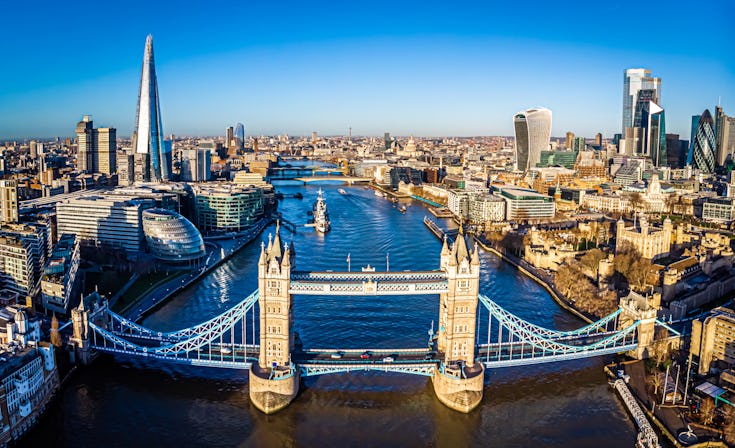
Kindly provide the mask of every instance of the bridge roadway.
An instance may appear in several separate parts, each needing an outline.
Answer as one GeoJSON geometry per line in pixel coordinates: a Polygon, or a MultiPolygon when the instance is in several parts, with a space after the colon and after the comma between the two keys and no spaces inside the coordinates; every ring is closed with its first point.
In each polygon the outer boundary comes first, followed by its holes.
{"type": "Polygon", "coordinates": [[[296,271],[292,273],[289,292],[293,294],[304,295],[413,295],[436,294],[448,292],[446,276],[442,271],[419,271],[415,272],[403,271],[391,271],[319,272],[296,271]]]}
{"type": "Polygon", "coordinates": [[[583,348],[600,342],[618,332],[606,331],[571,337],[553,338],[550,342],[567,345],[571,348],[565,353],[558,350],[543,349],[528,342],[520,341],[485,344],[477,344],[477,360],[483,362],[487,368],[494,368],[545,363],[550,362],[584,358],[623,352],[635,349],[637,345],[635,338],[630,338],[593,348],[580,350],[573,350],[577,347],[583,348]]]}

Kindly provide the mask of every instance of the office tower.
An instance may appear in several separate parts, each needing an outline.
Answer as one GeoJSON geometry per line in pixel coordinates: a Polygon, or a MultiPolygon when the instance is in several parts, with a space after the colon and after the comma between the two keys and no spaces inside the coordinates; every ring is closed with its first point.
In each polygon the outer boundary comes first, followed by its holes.
{"type": "Polygon", "coordinates": [[[30,157],[33,159],[35,159],[36,158],[38,153],[37,148],[37,142],[35,141],[31,141],[29,144],[30,157]]]}
{"type": "Polygon", "coordinates": [[[565,148],[570,149],[572,149],[575,136],[576,135],[572,132],[570,131],[566,132],[565,148]]]}
{"type": "Polygon", "coordinates": [[[188,181],[197,182],[210,180],[209,179],[211,168],[211,154],[209,150],[205,149],[189,149],[182,151],[181,170],[180,176],[182,181],[188,181]]]}
{"type": "Polygon", "coordinates": [[[134,170],[134,175],[133,176],[134,182],[149,182],[151,179],[151,169],[150,155],[146,153],[134,153],[134,165],[133,163],[134,170]]]}
{"type": "Polygon", "coordinates": [[[575,151],[584,151],[586,148],[586,139],[583,137],[575,137],[573,142],[572,149],[575,151]]]}
{"type": "Polygon", "coordinates": [[[693,161],[692,158],[695,139],[696,134],[699,124],[700,118],[701,120],[701,115],[693,115],[691,121],[690,141],[690,146],[687,154],[687,158],[686,165],[692,165],[693,161]]]}
{"type": "Polygon", "coordinates": [[[552,112],[545,108],[535,108],[517,113],[514,117],[514,122],[516,150],[516,166],[518,170],[525,171],[536,166],[540,161],[540,152],[549,148],[552,119],[552,112]]]}
{"type": "Polygon", "coordinates": [[[680,140],[680,134],[668,134],[667,132],[666,137],[667,165],[672,168],[680,168],[685,165],[686,161],[688,146],[688,140],[680,140]]]}
{"type": "Polygon", "coordinates": [[[719,104],[715,108],[714,124],[715,136],[715,143],[717,157],[716,159],[719,167],[723,164],[719,162],[721,149],[721,141],[722,137],[721,132],[723,125],[723,119],[726,117],[721,106],[719,104]]]}
{"type": "Polygon", "coordinates": [[[732,161],[735,150],[735,117],[730,117],[724,114],[721,106],[716,106],[715,125],[716,153],[716,162],[717,166],[723,166],[728,162],[728,158],[732,161]]]}
{"type": "Polygon", "coordinates": [[[0,223],[3,224],[14,223],[18,222],[18,205],[17,180],[0,180],[0,223]]]}
{"type": "Polygon", "coordinates": [[[116,128],[100,128],[95,130],[95,141],[96,145],[95,160],[95,172],[105,173],[109,175],[116,172],[116,128]]]}
{"type": "Polygon", "coordinates": [[[224,145],[225,148],[229,148],[233,145],[234,131],[234,127],[230,126],[226,128],[225,140],[224,145]]]}
{"type": "Polygon", "coordinates": [[[118,178],[118,185],[125,186],[131,185],[135,180],[135,159],[134,154],[130,151],[122,150],[117,153],[116,157],[118,178]]]}
{"type": "Polygon", "coordinates": [[[242,123],[238,122],[235,127],[234,134],[235,143],[236,149],[240,150],[244,149],[245,133],[244,126],[242,123]]]}
{"type": "Polygon", "coordinates": [[[317,141],[317,132],[315,131],[313,131],[311,135],[312,143],[316,143],[317,141]]]}
{"type": "Polygon", "coordinates": [[[83,120],[77,124],[76,132],[78,145],[77,162],[77,167],[78,171],[90,173],[104,173],[109,175],[116,172],[116,128],[103,128],[95,129],[90,115],[84,115],[83,120]]]}
{"type": "Polygon", "coordinates": [[[709,110],[705,110],[700,119],[697,127],[692,146],[692,166],[696,169],[698,169],[704,173],[713,173],[715,166],[715,146],[714,121],[709,110]]]}
{"type": "Polygon", "coordinates": [[[624,73],[623,112],[621,133],[625,136],[626,128],[634,126],[633,121],[634,108],[637,100],[639,91],[643,89],[651,89],[656,91],[655,102],[659,103],[661,99],[661,78],[651,77],[651,70],[642,68],[626,69],[624,73]]]}
{"type": "Polygon", "coordinates": [[[390,132],[385,132],[384,135],[384,146],[385,150],[389,150],[391,149],[392,139],[390,132]]]}
{"type": "Polygon", "coordinates": [[[141,76],[139,95],[136,117],[136,127],[133,136],[133,145],[136,155],[147,155],[148,166],[135,165],[141,171],[136,173],[136,180],[140,178],[145,181],[153,180],[158,182],[168,180],[170,176],[170,167],[166,162],[163,133],[156,76],[152,36],[148,35],[146,41],[141,76]]]}
{"type": "Polygon", "coordinates": [[[638,98],[635,109],[634,120],[632,128],[637,128],[641,129],[640,136],[641,138],[636,146],[635,153],[649,157],[657,167],[666,165],[665,114],[664,109],[657,104],[657,92],[653,89],[641,89],[638,93],[638,98]]]}
{"type": "Polygon", "coordinates": [[[77,143],[77,169],[82,172],[93,172],[94,160],[93,161],[95,151],[94,144],[94,136],[92,119],[90,115],[84,115],[82,121],[78,122],[76,129],[77,143]]]}
{"type": "Polygon", "coordinates": [[[595,137],[595,146],[600,147],[602,146],[602,135],[601,133],[597,133],[595,137]]]}

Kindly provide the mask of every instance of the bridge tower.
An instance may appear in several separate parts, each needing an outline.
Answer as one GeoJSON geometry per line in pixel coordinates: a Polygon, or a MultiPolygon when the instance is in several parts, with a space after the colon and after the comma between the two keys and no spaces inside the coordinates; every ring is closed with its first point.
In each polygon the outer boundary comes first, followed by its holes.
{"type": "Polygon", "coordinates": [[[636,321],[640,321],[637,329],[638,347],[628,354],[637,359],[646,359],[653,355],[652,352],[655,340],[655,332],[657,312],[660,308],[661,295],[656,293],[646,297],[631,291],[628,296],[620,299],[620,305],[622,312],[619,321],[619,329],[625,328],[631,325],[636,321]]]}
{"type": "Polygon", "coordinates": [[[440,269],[445,272],[448,284],[448,292],[440,294],[439,323],[437,346],[441,362],[432,378],[436,395],[442,403],[453,409],[463,412],[469,412],[479,404],[483,395],[484,366],[475,360],[476,323],[479,288],[480,262],[477,244],[471,253],[468,249],[461,227],[457,239],[450,249],[445,238],[440,256],[440,269]]]}
{"type": "Polygon", "coordinates": [[[89,338],[88,312],[85,308],[84,297],[82,297],[78,307],[72,308],[71,313],[72,325],[73,333],[69,343],[74,347],[74,353],[76,360],[84,365],[88,365],[91,362],[89,338]]]}
{"type": "Polygon", "coordinates": [[[268,247],[261,243],[261,252],[258,265],[259,306],[260,318],[260,352],[257,366],[253,366],[250,372],[250,399],[255,406],[266,414],[274,413],[288,405],[298,392],[299,382],[298,370],[291,362],[291,352],[294,346],[293,321],[293,299],[289,291],[291,271],[294,264],[295,253],[292,245],[282,247],[280,235],[280,224],[277,224],[275,237],[271,240],[269,235],[268,247]]]}

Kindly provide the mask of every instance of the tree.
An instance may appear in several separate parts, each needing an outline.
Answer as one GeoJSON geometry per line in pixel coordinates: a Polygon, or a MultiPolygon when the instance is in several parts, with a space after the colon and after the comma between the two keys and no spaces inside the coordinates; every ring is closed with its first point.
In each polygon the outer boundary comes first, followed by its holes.
{"type": "Polygon", "coordinates": [[[665,328],[661,327],[657,327],[655,332],[654,343],[652,349],[654,358],[656,362],[657,367],[664,363],[668,359],[670,348],[668,339],[669,337],[669,331],[665,328]]]}
{"type": "Polygon", "coordinates": [[[725,412],[725,419],[723,429],[723,434],[727,443],[731,446],[735,446],[735,410],[732,406],[727,406],[727,410],[725,412]]]}
{"type": "Polygon", "coordinates": [[[57,348],[62,346],[62,340],[58,329],[59,325],[58,320],[55,313],[52,318],[51,325],[51,331],[50,335],[51,343],[57,348]]]}
{"type": "Polygon", "coordinates": [[[713,422],[715,406],[714,400],[710,397],[706,397],[701,401],[700,408],[700,412],[702,416],[702,420],[705,425],[709,425],[713,422]]]}
{"type": "Polygon", "coordinates": [[[637,192],[634,192],[628,196],[628,200],[630,204],[632,211],[635,212],[640,210],[644,202],[641,193],[637,192]]]}
{"type": "MultiPolygon", "coordinates": [[[[662,380],[659,370],[658,372],[658,367],[655,367],[652,373],[648,375],[647,380],[648,385],[654,389],[654,397],[658,393],[658,389],[662,386],[662,380]]],[[[654,400],[655,402],[655,397],[654,400]]]]}
{"type": "Polygon", "coordinates": [[[608,256],[600,249],[595,248],[588,251],[579,261],[592,272],[594,278],[596,279],[598,274],[599,268],[599,262],[604,259],[608,256]]]}
{"type": "Polygon", "coordinates": [[[674,212],[674,208],[677,202],[678,198],[676,194],[670,194],[665,197],[664,201],[665,205],[665,208],[669,214],[673,214],[674,212]]]}

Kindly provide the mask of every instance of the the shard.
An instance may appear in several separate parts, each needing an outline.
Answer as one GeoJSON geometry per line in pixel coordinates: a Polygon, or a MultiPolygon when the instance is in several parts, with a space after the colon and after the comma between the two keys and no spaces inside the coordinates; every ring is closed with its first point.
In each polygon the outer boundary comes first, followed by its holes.
{"type": "Polygon", "coordinates": [[[152,35],[147,35],[141,77],[136,119],[136,125],[133,144],[136,154],[136,179],[147,181],[167,181],[170,176],[169,153],[165,144],[159,102],[157,80],[156,76],[152,35]]]}

